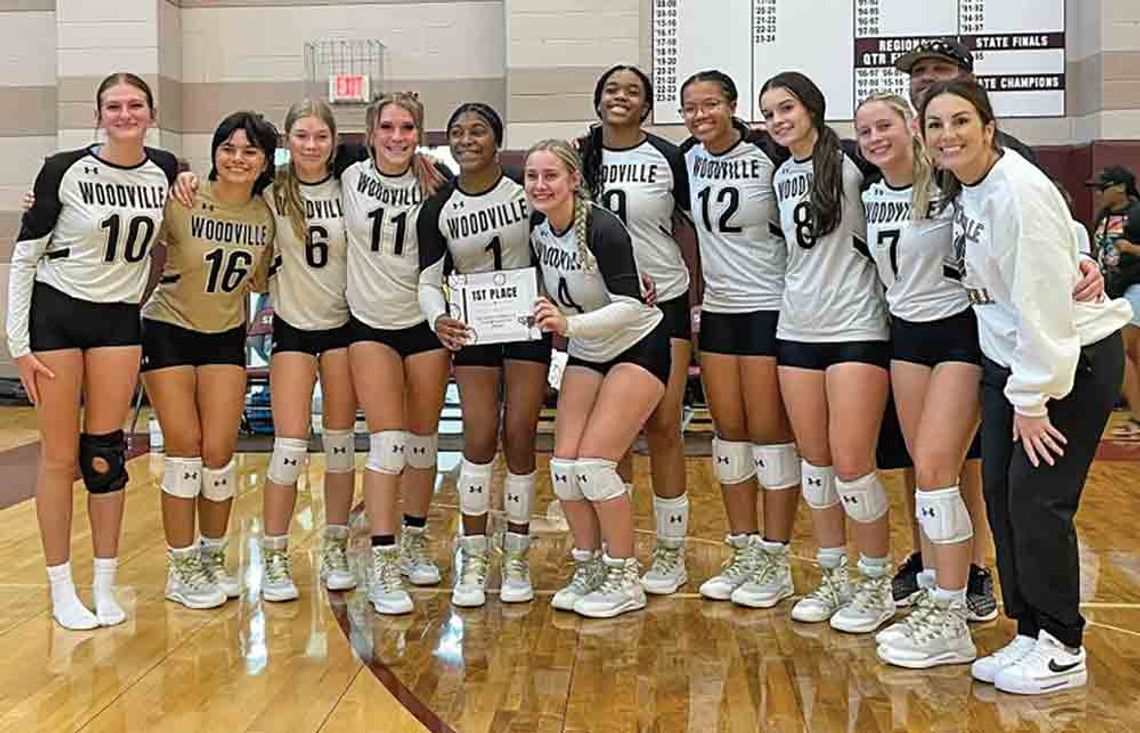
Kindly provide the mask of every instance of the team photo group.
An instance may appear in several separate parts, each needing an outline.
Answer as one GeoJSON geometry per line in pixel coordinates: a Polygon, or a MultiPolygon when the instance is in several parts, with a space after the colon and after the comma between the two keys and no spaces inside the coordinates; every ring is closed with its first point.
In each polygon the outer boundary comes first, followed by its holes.
{"type": "Polygon", "coordinates": [[[592,100],[598,121],[575,140],[544,140],[527,149],[521,172],[503,170],[504,121],[493,107],[473,99],[450,112],[445,135],[457,172],[425,153],[424,106],[414,93],[389,92],[369,105],[364,146],[342,143],[332,107],[318,99],[297,100],[279,126],[253,111],[230,113],[212,134],[210,170],[182,171],[174,154],[143,144],[157,116],[151,88],[134,73],[112,73],[93,91],[100,142],[47,158],[29,196],[11,262],[6,331],[22,383],[39,416],[42,449],[35,497],[55,623],[70,630],[114,626],[127,618],[114,593],[128,459],[124,426],[140,379],[165,437],[160,503],[168,558],[165,599],[192,609],[213,609],[242,594],[242,581],[227,559],[227,530],[238,484],[234,458],[247,390],[247,314],[251,293],[269,292],[273,311],[270,385],[275,437],[263,487],[261,595],[268,602],[295,601],[288,537],[309,448],[314,387],[320,382],[325,477],[320,576],[328,590],[349,590],[366,576],[368,601],[383,616],[413,611],[409,587],[449,583],[454,606],[481,607],[494,587],[501,603],[537,603],[528,560],[537,481],[536,442],[554,361],[562,359],[548,480],[573,537],[572,561],[550,603],[558,612],[602,619],[633,612],[692,583],[706,602],[786,610],[794,622],[873,636],[881,663],[916,669],[970,664],[973,677],[1007,693],[1040,694],[1087,684],[1075,513],[1104,427],[1122,389],[1125,326],[1140,322],[1127,300],[1111,298],[1064,192],[1020,141],[1002,132],[964,44],[944,38],[920,44],[895,64],[910,77],[910,98],[875,92],[855,106],[853,141],[828,127],[826,97],[813,80],[795,70],[774,75],[759,90],[763,125],[746,125],[735,80],[717,69],[697,72],[682,83],[677,104],[689,138],[679,146],[644,129],[655,104],[651,79],[635,66],[617,65],[598,77],[592,100]],[[682,416],[690,365],[695,359],[714,428],[710,459],[729,529],[723,566],[713,577],[689,578],[684,556],[690,513],[682,416]],[[451,379],[458,385],[464,444],[456,481],[462,529],[452,567],[440,567],[452,540],[429,541],[427,521],[436,483],[439,420],[451,379]],[[481,339],[454,306],[456,275],[531,285],[520,340],[481,339]],[[86,488],[95,559],[90,605],[80,599],[69,566],[75,465],[86,488]],[[650,557],[636,556],[630,448],[643,432],[649,449],[656,540],[650,557]],[[914,552],[896,569],[889,534],[890,499],[877,470],[905,469],[914,552]],[[362,495],[372,554],[349,552],[358,409],[368,424],[362,495]],[[815,587],[793,586],[790,546],[800,501],[806,504],[819,574],[815,587]],[[969,625],[999,615],[986,557],[994,552],[1003,610],[1017,634],[999,649],[978,649],[969,625]],[[501,507],[507,524],[500,543],[491,537],[489,514],[501,507]],[[691,269],[679,241],[695,234],[700,269],[691,269]],[[166,254],[156,286],[149,287],[152,251],[166,254]]]}

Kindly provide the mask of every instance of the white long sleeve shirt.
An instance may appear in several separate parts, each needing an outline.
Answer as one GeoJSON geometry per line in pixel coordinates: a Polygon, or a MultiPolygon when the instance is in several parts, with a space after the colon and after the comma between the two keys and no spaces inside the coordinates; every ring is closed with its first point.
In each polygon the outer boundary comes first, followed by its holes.
{"type": "Polygon", "coordinates": [[[1064,199],[1045,175],[1014,151],[1008,150],[979,183],[964,187],[955,212],[954,245],[967,291],[978,317],[981,350],[988,358],[1012,371],[1003,392],[1018,413],[1034,417],[1047,415],[1047,400],[1063,398],[1071,391],[1081,347],[1101,340],[1128,323],[1132,311],[1125,300],[1104,300],[1094,303],[1075,302],[1070,291],[1079,279],[1078,244],[1064,199]]]}

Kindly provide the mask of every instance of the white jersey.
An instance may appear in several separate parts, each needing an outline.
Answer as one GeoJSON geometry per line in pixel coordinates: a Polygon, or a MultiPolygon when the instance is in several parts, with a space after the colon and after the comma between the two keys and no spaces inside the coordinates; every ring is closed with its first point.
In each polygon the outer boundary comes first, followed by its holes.
{"type": "Polygon", "coordinates": [[[862,199],[866,216],[868,243],[882,282],[886,288],[886,299],[891,315],[911,322],[929,322],[949,317],[967,310],[970,306],[953,260],[952,241],[952,207],[941,207],[939,194],[935,188],[931,201],[929,218],[913,220],[911,202],[913,186],[895,188],[879,178],[863,192],[862,199]]]}
{"type": "Polygon", "coordinates": [[[780,309],[785,276],[786,254],[777,223],[777,209],[772,183],[773,173],[784,155],[767,135],[754,133],[746,136],[730,150],[718,156],[708,152],[702,144],[693,144],[685,154],[689,178],[692,215],[698,239],[704,285],[702,311],[723,313],[740,313],[780,309]]]}
{"type": "Polygon", "coordinates": [[[299,183],[304,208],[305,230],[303,237],[296,231],[291,217],[278,209],[275,187],[271,186],[265,191],[264,196],[275,219],[275,259],[270,274],[270,292],[275,313],[291,326],[304,331],[326,330],[340,327],[348,321],[349,313],[345,294],[347,277],[347,241],[344,222],[341,183],[331,175],[323,181],[311,184],[299,183]]]}
{"type": "Polygon", "coordinates": [[[1078,244],[1071,225],[1067,205],[1049,178],[1013,150],[1007,149],[986,176],[973,186],[963,186],[954,219],[954,245],[962,270],[963,282],[977,314],[981,349],[986,357],[1012,371],[1003,393],[1018,412],[1032,417],[1046,414],[1046,400],[1064,398],[1072,389],[1081,346],[1097,342],[1131,321],[1131,308],[1125,300],[1074,301],[1070,292],[1079,279],[1078,244]]]}
{"type": "Polygon", "coordinates": [[[645,304],[640,288],[640,280],[629,232],[615,215],[601,207],[591,204],[587,230],[587,246],[590,262],[583,262],[572,225],[566,232],[559,234],[553,231],[547,219],[540,215],[534,215],[531,242],[538,260],[545,290],[568,318],[569,355],[591,362],[603,363],[615,358],[649,334],[664,318],[659,308],[645,304]]]}
{"type": "Polygon", "coordinates": [[[468,274],[532,266],[532,255],[529,243],[530,221],[523,186],[503,174],[491,189],[481,194],[470,194],[460,189],[457,180],[445,185],[424,204],[417,221],[420,271],[419,280],[419,302],[429,325],[434,326],[436,319],[448,311],[442,288],[444,277],[451,272],[468,274]]]}
{"type": "Polygon", "coordinates": [[[47,158],[34,183],[35,205],[24,214],[11,259],[7,323],[9,349],[14,358],[29,353],[29,314],[34,281],[39,281],[72,297],[92,302],[140,303],[152,264],[149,255],[159,231],[169,187],[179,171],[176,157],[163,150],[145,148],[144,162],[126,168],[99,158],[94,145],[87,148],[59,153],[47,158]]]}
{"type": "Polygon", "coordinates": [[[373,328],[388,330],[408,328],[424,321],[418,298],[419,262],[417,242],[416,220],[425,197],[411,167],[401,175],[388,176],[377,170],[372,159],[351,164],[342,174],[341,180],[348,248],[347,300],[351,314],[373,328]]]}
{"type": "Polygon", "coordinates": [[[685,295],[690,283],[689,272],[678,244],[673,237],[673,214],[676,209],[689,210],[689,184],[683,156],[677,146],[655,135],[647,134],[646,139],[634,147],[625,149],[603,148],[600,171],[601,189],[597,196],[599,203],[617,215],[630,231],[639,270],[653,278],[660,302],[685,295]]]}
{"type": "Polygon", "coordinates": [[[779,206],[780,221],[787,245],[787,269],[784,295],[777,331],[778,339],[813,342],[886,341],[889,337],[882,287],[866,245],[866,226],[860,196],[863,173],[850,156],[844,152],[842,165],[843,193],[841,221],[833,231],[821,237],[815,235],[812,225],[810,194],[813,177],[813,161],[788,159],[777,171],[773,182],[779,206]]]}

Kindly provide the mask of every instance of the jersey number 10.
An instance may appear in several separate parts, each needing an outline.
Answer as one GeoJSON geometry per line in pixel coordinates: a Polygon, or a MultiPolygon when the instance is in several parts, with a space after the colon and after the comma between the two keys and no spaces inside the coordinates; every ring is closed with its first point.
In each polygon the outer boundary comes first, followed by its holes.
{"type": "MultiPolygon", "coordinates": [[[[150,242],[155,232],[155,222],[147,216],[137,216],[129,220],[127,234],[123,249],[123,259],[129,263],[137,263],[144,259],[147,255],[150,242]]],[[[107,243],[103,262],[110,263],[114,262],[118,254],[118,249],[121,231],[121,224],[120,215],[116,213],[109,216],[100,223],[100,228],[108,230],[107,243]]]]}

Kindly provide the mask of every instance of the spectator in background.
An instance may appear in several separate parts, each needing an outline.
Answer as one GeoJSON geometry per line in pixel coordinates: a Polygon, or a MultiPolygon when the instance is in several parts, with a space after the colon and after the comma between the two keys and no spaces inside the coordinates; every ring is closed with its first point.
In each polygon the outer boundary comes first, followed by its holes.
{"type": "Polygon", "coordinates": [[[1126,424],[1113,431],[1116,437],[1140,438],[1140,198],[1134,173],[1126,166],[1106,166],[1098,176],[1085,184],[1096,191],[1095,202],[1096,217],[1093,229],[1094,250],[1106,277],[1106,293],[1113,298],[1122,297],[1128,300],[1133,310],[1133,319],[1123,330],[1126,352],[1124,393],[1132,415],[1126,424]]]}

